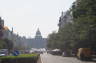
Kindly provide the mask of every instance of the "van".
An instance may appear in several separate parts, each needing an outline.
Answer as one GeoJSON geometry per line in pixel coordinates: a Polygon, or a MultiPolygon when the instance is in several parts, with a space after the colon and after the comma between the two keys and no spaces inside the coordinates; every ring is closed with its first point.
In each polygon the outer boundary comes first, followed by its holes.
{"type": "Polygon", "coordinates": [[[92,57],[92,52],[90,48],[79,48],[77,54],[77,58],[83,60],[88,60],[86,59],[90,60],[92,58],[91,55],[92,57]]]}

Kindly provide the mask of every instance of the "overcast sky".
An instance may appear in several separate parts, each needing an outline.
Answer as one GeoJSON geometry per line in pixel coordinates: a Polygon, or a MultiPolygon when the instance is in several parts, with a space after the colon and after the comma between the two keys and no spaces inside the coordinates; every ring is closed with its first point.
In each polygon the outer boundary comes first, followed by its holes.
{"type": "Polygon", "coordinates": [[[58,29],[58,25],[57,25],[59,21],[59,17],[60,17],[62,11],[66,11],[67,10],[71,7],[72,3],[76,0],[0,0],[0,16],[4,19],[5,23],[5,26],[8,26],[11,31],[12,26],[14,28],[14,32],[19,34],[20,36],[33,37],[34,37],[36,32],[37,28],[39,28],[41,32],[43,37],[48,37],[46,36],[50,33],[52,33],[52,31],[57,31],[58,29]]]}

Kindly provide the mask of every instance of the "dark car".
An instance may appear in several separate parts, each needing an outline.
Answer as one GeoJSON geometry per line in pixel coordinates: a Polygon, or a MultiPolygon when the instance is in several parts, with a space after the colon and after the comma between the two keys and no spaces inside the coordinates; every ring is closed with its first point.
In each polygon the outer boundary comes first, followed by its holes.
{"type": "Polygon", "coordinates": [[[55,49],[51,51],[51,54],[56,55],[62,55],[62,53],[60,49],[55,49]]]}

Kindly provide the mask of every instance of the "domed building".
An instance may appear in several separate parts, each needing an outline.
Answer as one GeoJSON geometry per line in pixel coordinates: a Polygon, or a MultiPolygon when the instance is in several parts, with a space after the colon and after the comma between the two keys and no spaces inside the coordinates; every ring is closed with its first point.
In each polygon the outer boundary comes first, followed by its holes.
{"type": "Polygon", "coordinates": [[[3,39],[8,38],[9,40],[11,33],[11,32],[8,27],[4,25],[4,21],[0,16],[0,38],[3,39]]]}
{"type": "Polygon", "coordinates": [[[37,33],[36,31],[35,39],[40,39],[41,38],[42,40],[42,36],[40,31],[38,27],[37,33]]]}
{"type": "Polygon", "coordinates": [[[10,29],[6,26],[4,26],[4,30],[8,30],[10,29]]]}
{"type": "Polygon", "coordinates": [[[28,48],[46,48],[47,40],[46,38],[43,38],[39,29],[39,27],[36,32],[36,34],[34,38],[28,39],[28,48]]]}
{"type": "Polygon", "coordinates": [[[11,40],[12,40],[12,35],[13,35],[11,30],[8,30],[10,29],[6,26],[4,26],[3,31],[3,38],[5,38],[11,40]]]}
{"type": "Polygon", "coordinates": [[[3,29],[3,38],[8,38],[9,34],[9,28],[6,26],[4,26],[3,29]]]}

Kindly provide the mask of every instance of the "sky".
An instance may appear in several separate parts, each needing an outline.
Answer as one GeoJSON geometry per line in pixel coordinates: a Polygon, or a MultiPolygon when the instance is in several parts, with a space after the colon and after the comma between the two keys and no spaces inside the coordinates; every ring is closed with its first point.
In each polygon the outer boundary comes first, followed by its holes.
{"type": "Polygon", "coordinates": [[[8,27],[11,31],[12,26],[14,30],[14,33],[19,34],[21,36],[25,36],[29,38],[34,37],[38,28],[39,28],[43,37],[47,37],[48,35],[49,34],[53,32],[54,31],[58,31],[59,16],[60,18],[62,10],[64,12],[68,10],[71,7],[72,3],[76,0],[0,0],[0,15],[4,21],[5,22],[5,26],[9,26],[8,27]]]}

